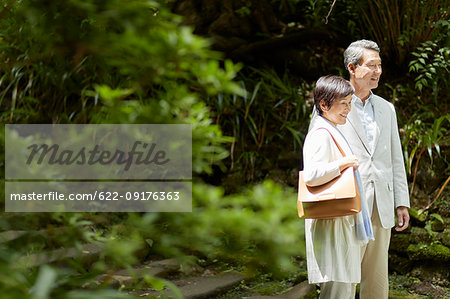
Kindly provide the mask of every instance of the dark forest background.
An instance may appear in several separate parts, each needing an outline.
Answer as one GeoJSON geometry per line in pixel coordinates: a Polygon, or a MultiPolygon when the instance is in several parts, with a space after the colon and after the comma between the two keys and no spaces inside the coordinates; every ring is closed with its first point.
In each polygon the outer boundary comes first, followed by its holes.
{"type": "MultiPolygon", "coordinates": [[[[363,38],[375,40],[382,50],[383,74],[376,93],[396,106],[410,189],[412,225],[405,234],[393,234],[391,247],[392,297],[431,298],[449,295],[449,273],[447,265],[450,259],[449,204],[450,41],[449,1],[319,0],[181,0],[177,1],[97,0],[82,1],[4,0],[0,8],[0,119],[3,124],[35,123],[88,124],[188,123],[193,125],[193,213],[2,213],[0,217],[1,236],[9,236],[10,231],[27,231],[18,238],[5,237],[0,243],[0,292],[8,298],[105,298],[133,297],[132,289],[175,287],[165,279],[149,277],[131,287],[112,290],[107,283],[95,288],[86,286],[100,273],[138,265],[148,258],[177,258],[182,265],[215,265],[245,273],[251,281],[282,282],[271,291],[276,294],[305,276],[303,223],[296,215],[296,184],[302,165],[302,145],[310,119],[314,81],[326,73],[347,76],[342,57],[343,51],[352,41],[363,38]],[[23,257],[60,248],[81,248],[84,243],[102,247],[99,257],[88,264],[75,258],[63,265],[43,261],[37,267],[16,265],[23,257]],[[47,231],[37,237],[35,231],[47,231]]],[[[4,149],[0,157],[4,182],[4,149]]]]}

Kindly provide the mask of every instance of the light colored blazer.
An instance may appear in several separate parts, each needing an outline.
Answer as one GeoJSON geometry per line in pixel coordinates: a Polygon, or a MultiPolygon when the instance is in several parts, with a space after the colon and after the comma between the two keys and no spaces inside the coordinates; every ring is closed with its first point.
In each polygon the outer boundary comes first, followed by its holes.
{"type": "Polygon", "coordinates": [[[410,207],[408,187],[401,144],[399,136],[396,114],[394,106],[379,96],[373,95],[372,100],[376,125],[376,132],[373,149],[369,148],[361,122],[356,109],[352,109],[348,115],[346,125],[338,125],[338,129],[342,132],[348,142],[354,154],[358,157],[359,163],[359,169],[364,187],[365,193],[365,197],[367,201],[370,215],[372,214],[374,198],[376,193],[376,202],[381,222],[384,228],[392,228],[395,224],[395,208],[401,206],[410,207]]]}

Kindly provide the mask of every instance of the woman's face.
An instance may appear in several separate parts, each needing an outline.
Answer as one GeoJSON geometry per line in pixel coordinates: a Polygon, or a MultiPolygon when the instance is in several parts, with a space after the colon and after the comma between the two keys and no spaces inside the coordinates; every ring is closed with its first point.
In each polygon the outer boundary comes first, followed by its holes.
{"type": "Polygon", "coordinates": [[[320,103],[322,111],[323,111],[322,116],[331,122],[335,125],[342,125],[346,123],[346,120],[347,116],[351,109],[351,94],[349,94],[349,95],[343,98],[336,99],[333,103],[330,108],[325,107],[324,103],[322,102],[320,103]]]}

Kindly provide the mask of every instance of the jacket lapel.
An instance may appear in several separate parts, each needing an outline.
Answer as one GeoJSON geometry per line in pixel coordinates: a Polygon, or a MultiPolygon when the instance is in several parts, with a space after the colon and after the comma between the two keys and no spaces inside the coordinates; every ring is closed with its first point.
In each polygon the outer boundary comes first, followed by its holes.
{"type": "Polygon", "coordinates": [[[357,112],[356,109],[352,109],[348,115],[347,120],[353,128],[364,146],[366,150],[370,155],[372,152],[368,144],[364,131],[363,127],[357,112]]]}
{"type": "Polygon", "coordinates": [[[379,138],[381,131],[383,127],[383,114],[381,110],[378,106],[379,103],[377,98],[374,96],[373,95],[372,101],[374,113],[375,123],[376,127],[374,139],[374,151],[376,147],[379,140],[379,138]]]}

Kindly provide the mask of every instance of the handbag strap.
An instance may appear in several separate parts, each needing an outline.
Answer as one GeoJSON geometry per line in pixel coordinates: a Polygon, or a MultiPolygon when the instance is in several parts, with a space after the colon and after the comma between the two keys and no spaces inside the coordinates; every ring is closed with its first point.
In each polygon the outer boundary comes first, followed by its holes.
{"type": "Polygon", "coordinates": [[[337,142],[332,134],[327,128],[321,127],[316,130],[322,129],[326,130],[331,136],[336,145],[343,156],[344,157],[346,156],[344,152],[337,142]]]}

